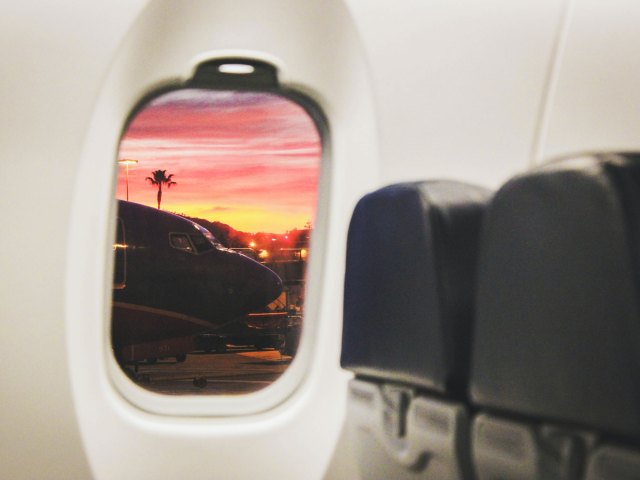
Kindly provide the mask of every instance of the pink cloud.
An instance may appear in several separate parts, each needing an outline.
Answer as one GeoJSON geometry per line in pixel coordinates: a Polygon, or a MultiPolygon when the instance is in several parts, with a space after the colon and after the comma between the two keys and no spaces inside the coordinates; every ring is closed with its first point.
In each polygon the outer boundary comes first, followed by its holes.
{"type": "MultiPolygon", "coordinates": [[[[238,205],[251,206],[282,215],[287,212],[310,218],[314,218],[321,153],[320,138],[315,125],[306,112],[297,104],[280,96],[264,93],[202,91],[193,89],[174,92],[155,100],[139,113],[129,126],[122,140],[119,154],[120,158],[136,158],[140,163],[129,170],[130,200],[155,206],[156,190],[143,180],[154,170],[161,169],[174,174],[174,180],[179,183],[163,194],[163,206],[169,209],[183,205],[207,204],[213,220],[216,214],[238,205]]],[[[122,199],[125,194],[125,181],[123,168],[118,181],[117,196],[122,199]]],[[[268,230],[269,213],[266,213],[263,229],[268,230]]],[[[231,225],[241,230],[243,225],[231,225]]]]}

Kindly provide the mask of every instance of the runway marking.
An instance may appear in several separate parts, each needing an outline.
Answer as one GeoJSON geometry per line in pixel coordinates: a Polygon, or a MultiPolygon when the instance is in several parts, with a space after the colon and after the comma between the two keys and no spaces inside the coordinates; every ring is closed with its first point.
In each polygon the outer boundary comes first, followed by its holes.
{"type": "Polygon", "coordinates": [[[235,353],[235,355],[243,356],[245,357],[265,359],[265,360],[276,359],[280,360],[285,356],[276,351],[268,351],[266,352],[253,352],[235,353]]]}

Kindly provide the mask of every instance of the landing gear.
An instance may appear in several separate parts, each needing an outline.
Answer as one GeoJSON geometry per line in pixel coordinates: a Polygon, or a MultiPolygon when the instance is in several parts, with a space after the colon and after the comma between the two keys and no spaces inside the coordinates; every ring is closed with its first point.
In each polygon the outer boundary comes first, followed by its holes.
{"type": "Polygon", "coordinates": [[[208,382],[206,377],[200,376],[199,377],[195,377],[193,380],[193,385],[198,388],[202,389],[206,387],[208,382]]]}

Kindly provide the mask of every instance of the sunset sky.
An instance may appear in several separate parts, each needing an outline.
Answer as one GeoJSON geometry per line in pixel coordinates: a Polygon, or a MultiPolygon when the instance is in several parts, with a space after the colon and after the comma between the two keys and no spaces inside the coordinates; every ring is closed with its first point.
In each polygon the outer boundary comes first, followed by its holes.
{"type": "MultiPolygon", "coordinates": [[[[156,207],[157,187],[144,180],[156,169],[166,170],[178,184],[168,189],[164,185],[161,209],[228,224],[237,230],[251,232],[264,231],[279,233],[303,226],[314,219],[321,152],[320,138],[314,123],[304,110],[294,102],[272,94],[243,92],[187,89],[165,94],[152,102],[140,112],[129,126],[122,140],[118,158],[135,158],[139,163],[129,168],[129,200],[156,207]]],[[[120,199],[126,199],[125,166],[120,166],[116,195],[120,199]]]]}

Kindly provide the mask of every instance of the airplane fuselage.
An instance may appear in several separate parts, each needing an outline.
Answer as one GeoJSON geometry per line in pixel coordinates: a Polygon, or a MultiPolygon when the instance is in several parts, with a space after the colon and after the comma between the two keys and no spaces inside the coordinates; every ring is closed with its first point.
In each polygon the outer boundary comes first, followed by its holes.
{"type": "Polygon", "coordinates": [[[129,345],[153,342],[205,332],[226,324],[251,311],[263,307],[277,297],[282,292],[282,282],[275,273],[252,259],[224,247],[204,228],[185,218],[136,203],[119,201],[118,216],[113,301],[112,336],[115,349],[129,345]]]}

